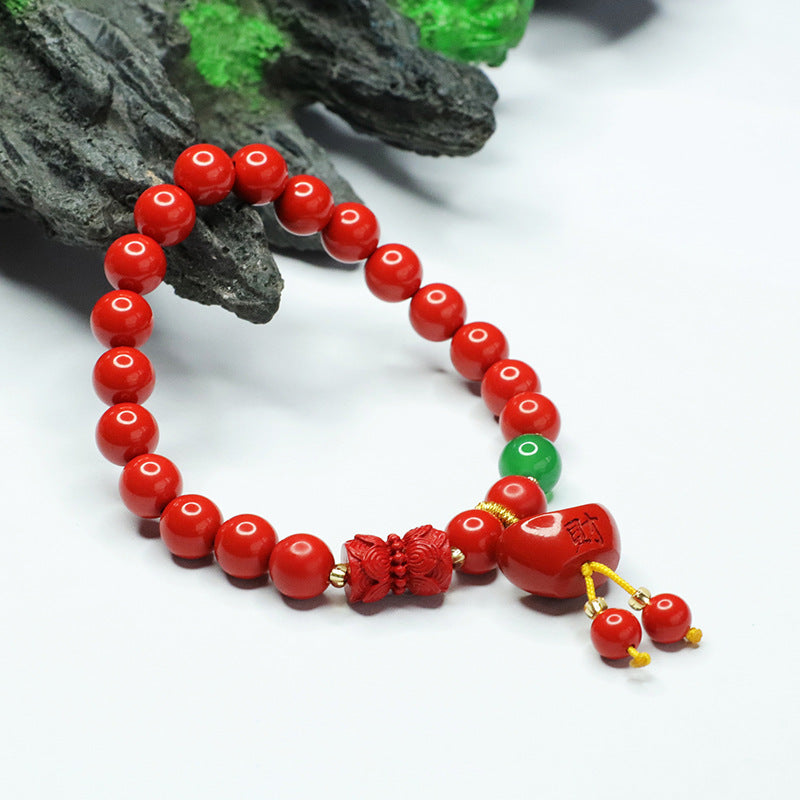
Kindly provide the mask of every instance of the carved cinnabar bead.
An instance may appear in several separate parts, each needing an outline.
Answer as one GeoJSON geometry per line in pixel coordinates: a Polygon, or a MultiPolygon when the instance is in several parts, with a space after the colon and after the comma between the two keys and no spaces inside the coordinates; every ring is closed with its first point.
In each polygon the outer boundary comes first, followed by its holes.
{"type": "Polygon", "coordinates": [[[502,532],[497,542],[495,552],[497,563],[504,575],[519,588],[536,595],[555,598],[579,597],[586,590],[580,566],[587,561],[598,561],[615,570],[620,558],[620,542],[616,524],[608,511],[600,504],[586,504],[528,518],[510,526],[502,532]]]}
{"type": "Polygon", "coordinates": [[[348,582],[345,588],[349,602],[375,602],[386,596],[390,591],[400,595],[406,590],[415,595],[434,595],[446,591],[452,579],[452,556],[447,535],[427,524],[407,532],[402,538],[392,533],[386,541],[374,536],[359,535],[345,543],[344,549],[349,568],[348,582]]]}

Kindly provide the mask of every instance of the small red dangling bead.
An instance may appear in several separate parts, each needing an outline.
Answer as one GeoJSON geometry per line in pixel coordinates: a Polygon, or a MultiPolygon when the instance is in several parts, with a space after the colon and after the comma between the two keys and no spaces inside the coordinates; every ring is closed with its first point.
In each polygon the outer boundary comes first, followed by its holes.
{"type": "Polygon", "coordinates": [[[186,239],[193,229],[196,218],[196,211],[194,203],[188,193],[175,185],[163,184],[147,188],[137,200],[134,207],[134,221],[139,232],[150,237],[163,246],[175,245],[186,239]]]}
{"type": "Polygon", "coordinates": [[[233,158],[235,173],[234,191],[239,198],[252,205],[258,206],[267,204],[279,197],[286,187],[289,178],[286,161],[277,150],[265,144],[250,144],[237,151],[233,158]]]}
{"type": "Polygon", "coordinates": [[[151,307],[143,297],[135,292],[124,290],[116,290],[101,297],[94,306],[91,314],[90,323],[93,334],[99,342],[107,347],[117,347],[121,346],[140,347],[149,339],[153,329],[153,316],[151,307]]]}
{"type": "Polygon", "coordinates": [[[161,537],[170,552],[176,557],[188,559],[203,558],[211,553],[215,537],[222,521],[221,513],[216,505],[206,497],[194,494],[176,496],[164,508],[159,525],[161,537]]]}
{"type": "Polygon", "coordinates": [[[594,646],[601,656],[611,659],[621,659],[629,656],[628,648],[637,648],[641,641],[642,631],[639,621],[630,611],[623,609],[607,609],[599,614],[593,619],[591,627],[591,638],[594,646]]]}
{"type": "Polygon", "coordinates": [[[104,259],[104,269],[106,277],[110,284],[118,289],[133,291],[139,294],[147,294],[159,286],[163,280],[166,272],[167,263],[165,254],[161,246],[152,238],[139,234],[128,234],[118,238],[109,246],[104,259]]]}
{"type": "Polygon", "coordinates": [[[420,288],[411,299],[409,307],[409,317],[413,328],[420,336],[431,341],[445,341],[451,338],[464,323],[466,316],[466,305],[460,293],[449,284],[433,283],[420,288]]]}
{"type": "Polygon", "coordinates": [[[176,160],[173,170],[173,182],[185,191],[196,204],[206,206],[218,203],[228,195],[234,185],[235,171],[230,157],[219,147],[205,143],[199,143],[191,146],[182,152],[176,160]]]}
{"type": "Polygon", "coordinates": [[[361,203],[345,202],[335,206],[330,219],[322,231],[322,241],[324,249],[333,258],[343,263],[355,263],[370,257],[375,251],[379,243],[380,229],[377,219],[372,211],[361,203]]]}
{"type": "Polygon", "coordinates": [[[497,503],[511,511],[515,516],[522,520],[545,513],[547,506],[547,500],[544,492],[535,480],[524,476],[512,475],[500,479],[491,486],[486,495],[485,501],[497,503]]]}
{"type": "Polygon", "coordinates": [[[673,594],[664,593],[652,597],[642,611],[642,623],[647,634],[654,642],[667,644],[682,641],[691,627],[692,617],[690,609],[683,599],[673,594]]]}
{"type": "Polygon", "coordinates": [[[275,200],[275,212],[280,225],[294,235],[310,235],[321,231],[331,218],[334,208],[333,196],[328,186],[322,180],[310,175],[299,175],[289,179],[281,195],[275,200]]]}
{"type": "Polygon", "coordinates": [[[463,325],[456,331],[451,341],[450,350],[451,361],[458,372],[467,380],[480,381],[490,366],[498,361],[507,357],[509,348],[505,335],[494,325],[484,322],[474,322],[463,325]]]}
{"type": "Polygon", "coordinates": [[[93,370],[93,383],[97,396],[109,406],[124,402],[143,403],[151,394],[155,384],[155,374],[150,361],[141,351],[130,347],[116,347],[105,352],[98,359],[93,370]]]}
{"type": "Polygon", "coordinates": [[[422,267],[419,259],[415,252],[406,246],[398,244],[388,244],[380,247],[367,259],[365,266],[365,279],[368,287],[375,296],[387,302],[398,302],[411,298],[420,287],[422,278],[422,267]]]}
{"type": "Polygon", "coordinates": [[[540,381],[535,371],[526,363],[518,360],[510,359],[503,359],[494,363],[486,370],[481,383],[481,395],[488,408],[495,416],[499,416],[508,400],[515,395],[521,392],[531,391],[538,392],[540,388],[540,381]]]}
{"type": "Polygon", "coordinates": [[[330,574],[335,562],[332,554],[325,542],[313,535],[299,532],[280,541],[275,546],[269,559],[269,572],[272,582],[281,594],[294,599],[309,599],[322,594],[328,586],[330,574]]]}
{"type": "Polygon", "coordinates": [[[104,412],[97,424],[95,435],[97,446],[104,457],[112,463],[122,466],[137,456],[150,453],[156,448],[159,438],[158,426],[153,416],[143,406],[133,403],[120,403],[110,407],[104,412]]]}
{"type": "Polygon", "coordinates": [[[464,573],[474,575],[487,573],[497,567],[495,556],[495,546],[503,528],[501,521],[485,510],[474,509],[458,513],[448,524],[446,530],[450,546],[457,548],[463,553],[465,560],[459,571],[464,573]]]}
{"type": "Polygon", "coordinates": [[[539,434],[554,442],[560,431],[561,422],[559,412],[551,400],[542,394],[535,392],[523,392],[513,396],[505,405],[501,412],[499,420],[501,430],[505,438],[509,441],[523,434],[539,434]]]}
{"type": "Polygon", "coordinates": [[[214,543],[214,550],[217,561],[224,572],[232,577],[242,579],[255,579],[267,573],[270,556],[277,542],[276,532],[267,520],[252,514],[242,514],[231,518],[222,523],[217,533],[214,543]]]}
{"type": "Polygon", "coordinates": [[[119,490],[123,502],[131,512],[143,518],[156,518],[160,516],[167,504],[180,493],[182,486],[181,476],[173,462],[162,456],[154,454],[145,454],[132,459],[124,468],[120,477],[119,490]]]}

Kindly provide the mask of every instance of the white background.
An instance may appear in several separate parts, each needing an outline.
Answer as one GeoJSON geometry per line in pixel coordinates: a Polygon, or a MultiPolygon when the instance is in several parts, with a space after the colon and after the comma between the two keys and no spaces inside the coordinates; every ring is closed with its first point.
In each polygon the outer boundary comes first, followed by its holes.
{"type": "MultiPolygon", "coordinates": [[[[3,542],[0,575],[0,793],[7,798],[368,798],[778,797],[792,795],[791,755],[798,743],[797,633],[798,519],[798,312],[797,229],[800,125],[798,36],[800,13],[795,2],[665,0],[645,23],[618,37],[586,17],[622,18],[642,2],[567,3],[575,14],[537,13],[522,44],[492,76],[500,91],[497,135],[472,159],[433,160],[393,151],[318,117],[309,121],[381,220],[385,241],[405,241],[422,255],[428,280],[452,281],[466,297],[470,316],[502,326],[515,356],[532,362],[561,411],[564,472],[553,507],[600,500],[615,514],[623,537],[622,573],[636,584],[685,596],[706,635],[699,649],[649,647],[654,662],[644,670],[609,667],[593,651],[580,602],[552,604],[523,596],[502,577],[456,581],[442,604],[407,599],[351,610],[337,591],[301,610],[281,600],[272,587],[236,588],[213,566],[183,569],[117,499],[117,471],[94,451],[92,428],[101,410],[88,378],[99,349],[87,331],[87,311],[104,288],[98,256],[53,246],[32,228],[3,222],[0,283],[3,542]]],[[[177,460],[188,490],[209,494],[226,514],[260,512],[284,535],[304,529],[321,535],[335,550],[356,531],[384,535],[429,522],[440,526],[479,499],[494,480],[502,439],[493,418],[449,366],[447,346],[421,341],[407,324],[405,306],[382,305],[365,290],[360,270],[335,270],[281,258],[287,285],[280,314],[265,328],[177,299],[167,286],[151,296],[158,329],[147,348],[160,378],[150,406],[162,426],[161,452],[177,460]]]]}

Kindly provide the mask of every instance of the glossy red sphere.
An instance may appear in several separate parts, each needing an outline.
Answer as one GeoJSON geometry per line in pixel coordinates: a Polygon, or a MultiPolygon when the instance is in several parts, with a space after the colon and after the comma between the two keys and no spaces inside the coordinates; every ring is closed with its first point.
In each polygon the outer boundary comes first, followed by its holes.
{"type": "Polygon", "coordinates": [[[451,520],[446,529],[450,546],[459,548],[466,558],[459,571],[467,574],[483,574],[496,568],[495,551],[496,542],[503,528],[502,523],[489,512],[477,509],[473,509],[459,513],[451,520]]]}
{"type": "Polygon", "coordinates": [[[544,513],[547,507],[547,500],[544,492],[535,480],[524,476],[512,475],[501,478],[492,485],[486,495],[485,502],[495,502],[510,510],[513,514],[521,520],[544,513]]]}
{"type": "Polygon", "coordinates": [[[460,374],[468,380],[480,381],[490,366],[508,355],[508,344],[505,336],[499,329],[490,323],[480,322],[474,322],[463,325],[456,331],[451,341],[450,350],[450,355],[453,365],[460,374]]]}
{"type": "Polygon", "coordinates": [[[642,612],[642,622],[647,633],[654,642],[663,643],[675,643],[683,639],[691,626],[692,618],[691,611],[683,599],[673,594],[663,593],[652,597],[642,612]]]}
{"type": "Polygon", "coordinates": [[[219,202],[227,196],[234,185],[235,175],[234,165],[229,156],[219,147],[205,143],[200,143],[191,146],[181,153],[174,164],[173,173],[174,183],[185,191],[197,205],[211,205],[219,202]]]}
{"type": "Polygon", "coordinates": [[[290,536],[278,542],[273,549],[269,562],[269,573],[272,581],[280,593],[293,599],[310,599],[323,593],[328,586],[330,573],[335,563],[331,551],[323,541],[311,534],[299,533],[290,536]]]}
{"type": "Polygon", "coordinates": [[[535,371],[525,362],[511,359],[503,359],[491,365],[484,374],[481,385],[481,395],[486,405],[495,416],[499,416],[504,406],[511,397],[521,392],[532,391],[538,391],[540,387],[539,379],[535,371]]]}
{"type": "Polygon", "coordinates": [[[445,341],[451,338],[464,323],[466,316],[466,305],[459,292],[448,284],[434,283],[422,287],[414,294],[409,305],[409,315],[412,326],[421,337],[432,341],[445,341]]]}
{"type": "MultiPolygon", "coordinates": [[[[496,547],[497,563],[504,575],[516,586],[535,595],[557,598],[579,597],[586,591],[580,565],[588,561],[596,560],[615,570],[620,557],[620,542],[615,522],[607,510],[599,504],[587,504],[580,506],[543,514],[523,520],[504,529],[499,538],[496,547]]],[[[602,583],[598,577],[597,586],[602,583]]]]}
{"type": "Polygon", "coordinates": [[[367,260],[365,266],[365,279],[368,287],[375,296],[387,302],[398,302],[408,299],[420,288],[422,277],[422,266],[415,252],[406,246],[397,244],[390,244],[379,247],[367,260]]]}
{"type": "Polygon", "coordinates": [[[558,410],[549,398],[536,392],[522,392],[512,397],[506,404],[501,412],[499,421],[501,430],[505,438],[509,441],[523,434],[539,434],[552,441],[556,439],[560,430],[561,422],[558,410]]]}
{"type": "Polygon", "coordinates": [[[133,403],[119,403],[106,410],[98,422],[95,433],[96,443],[103,456],[112,463],[122,466],[137,456],[152,452],[156,448],[159,438],[159,432],[157,424],[150,412],[140,405],[133,403]]]}
{"type": "Polygon", "coordinates": [[[334,201],[331,191],[323,181],[311,175],[299,175],[289,179],[281,195],[275,202],[275,213],[280,224],[287,230],[296,235],[310,235],[321,231],[330,220],[334,209],[334,201]]]}
{"type": "Polygon", "coordinates": [[[222,520],[220,512],[216,505],[206,497],[194,494],[176,496],[164,507],[159,526],[162,539],[171,553],[179,558],[192,559],[203,558],[211,553],[215,537],[222,520]]]}
{"type": "Polygon", "coordinates": [[[140,350],[128,347],[117,347],[104,352],[96,362],[93,373],[93,383],[97,396],[108,405],[126,402],[135,403],[143,403],[151,394],[155,384],[155,375],[151,362],[140,350]]]}
{"type": "Polygon", "coordinates": [[[161,184],[147,189],[140,195],[134,207],[134,221],[139,232],[150,237],[160,244],[166,246],[171,246],[179,243],[189,236],[194,226],[196,217],[196,209],[191,197],[182,189],[172,184],[161,184]]]}
{"type": "Polygon", "coordinates": [[[267,573],[270,556],[277,542],[276,532],[270,524],[260,516],[249,514],[242,514],[231,518],[222,523],[217,533],[214,545],[215,556],[221,568],[230,576],[241,579],[252,579],[260,577],[267,573]]]}
{"type": "Polygon", "coordinates": [[[107,250],[104,259],[104,269],[108,282],[116,288],[135,292],[139,294],[147,294],[159,286],[163,280],[167,265],[166,256],[161,246],[152,238],[139,234],[127,234],[116,239],[107,250]]]}
{"type": "Polygon", "coordinates": [[[367,258],[375,252],[379,242],[380,228],[377,219],[372,211],[361,203],[345,202],[335,206],[332,216],[322,231],[322,243],[327,253],[333,258],[344,263],[354,263],[367,258]]]}
{"type": "Polygon", "coordinates": [[[257,206],[272,202],[281,195],[288,181],[288,171],[286,163],[282,155],[272,147],[262,144],[250,144],[237,151],[233,158],[235,169],[235,178],[234,191],[241,200],[257,206]]]}
{"type": "Polygon", "coordinates": [[[117,290],[106,294],[99,299],[92,310],[90,321],[92,331],[96,339],[107,347],[117,347],[121,346],[140,347],[149,339],[153,329],[153,314],[149,304],[142,296],[134,292],[125,290],[117,290]]]}
{"type": "Polygon", "coordinates": [[[182,481],[179,471],[169,459],[155,454],[147,454],[134,457],[124,468],[120,477],[119,486],[120,495],[127,508],[133,513],[144,518],[156,518],[160,516],[166,505],[180,493],[182,486],[182,481]]]}
{"type": "Polygon", "coordinates": [[[637,648],[641,641],[642,635],[641,625],[636,617],[628,610],[610,608],[595,617],[590,628],[592,643],[601,656],[611,659],[621,659],[629,656],[628,647],[637,648]]]}

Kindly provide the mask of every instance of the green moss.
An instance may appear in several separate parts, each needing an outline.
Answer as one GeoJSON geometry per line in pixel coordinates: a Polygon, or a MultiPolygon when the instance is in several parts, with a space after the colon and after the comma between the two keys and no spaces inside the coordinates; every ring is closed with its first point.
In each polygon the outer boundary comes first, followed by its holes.
{"type": "Polygon", "coordinates": [[[284,35],[263,15],[247,15],[240,10],[235,2],[228,0],[196,0],[187,5],[180,13],[180,21],[191,33],[190,57],[206,82],[212,86],[230,88],[243,91],[250,89],[260,82],[263,64],[277,59],[286,42],[284,35]]]}
{"type": "Polygon", "coordinates": [[[21,15],[30,4],[32,0],[0,0],[12,15],[21,15]]]}
{"type": "Polygon", "coordinates": [[[517,45],[521,39],[534,4],[534,0],[389,0],[400,12],[414,20],[420,28],[422,45],[457,60],[474,63],[479,62],[494,66],[503,62],[509,49],[517,45]]]}

